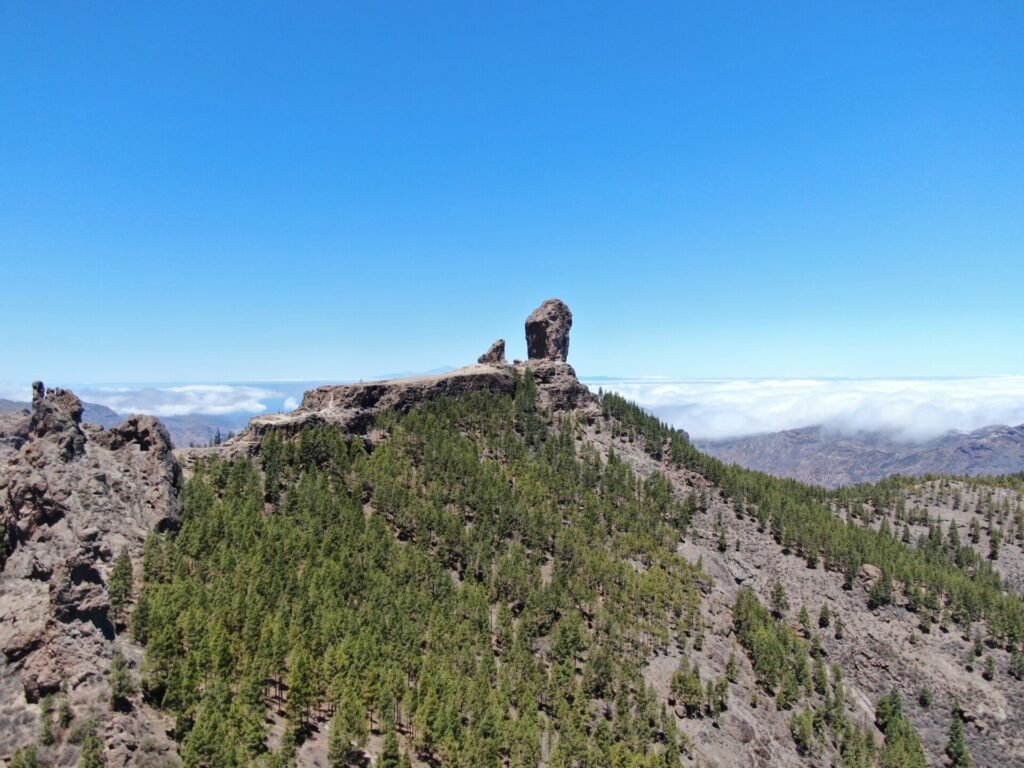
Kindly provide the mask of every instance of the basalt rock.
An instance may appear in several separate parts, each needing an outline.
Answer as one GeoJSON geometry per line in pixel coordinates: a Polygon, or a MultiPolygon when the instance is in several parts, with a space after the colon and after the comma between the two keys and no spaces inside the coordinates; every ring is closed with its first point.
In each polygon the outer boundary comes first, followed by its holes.
{"type": "Polygon", "coordinates": [[[32,434],[40,438],[47,437],[60,446],[60,458],[64,461],[69,461],[83,453],[85,440],[80,424],[83,411],[82,403],[71,391],[58,388],[47,390],[41,381],[35,381],[33,387],[32,410],[29,425],[32,434]]]}
{"type": "Polygon", "coordinates": [[[179,519],[180,470],[164,427],[153,417],[134,416],[110,430],[82,423],[82,404],[72,392],[35,385],[31,412],[0,413],[0,525],[3,531],[0,559],[0,687],[7,699],[0,708],[0,758],[37,739],[33,702],[65,685],[73,699],[82,700],[105,696],[107,667],[113,640],[108,584],[115,557],[126,549],[138,567],[149,531],[173,528],[179,519]]]}
{"type": "Polygon", "coordinates": [[[569,348],[569,334],[572,324],[572,314],[567,305],[559,299],[548,299],[532,312],[526,320],[525,327],[529,360],[549,360],[566,362],[569,348]]]}
{"type": "Polygon", "coordinates": [[[504,364],[507,362],[505,356],[505,339],[497,339],[490,347],[487,352],[480,356],[477,362],[480,364],[504,364]]]}
{"type": "Polygon", "coordinates": [[[530,371],[538,385],[538,394],[542,405],[554,411],[567,411],[596,405],[596,398],[584,384],[580,383],[572,366],[565,362],[554,360],[530,360],[518,367],[523,372],[530,371]]]}

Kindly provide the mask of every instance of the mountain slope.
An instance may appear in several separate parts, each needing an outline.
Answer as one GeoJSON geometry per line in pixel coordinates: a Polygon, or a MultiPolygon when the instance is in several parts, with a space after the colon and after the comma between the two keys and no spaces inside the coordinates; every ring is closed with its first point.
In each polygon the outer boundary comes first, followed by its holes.
{"type": "MultiPolygon", "coordinates": [[[[440,376],[314,389],[295,413],[254,419],[247,431],[221,447],[177,452],[186,470],[180,527],[152,532],[141,559],[144,584],[117,643],[139,688],[126,713],[95,709],[99,742],[111,765],[154,764],[157,754],[142,733],[173,737],[177,754],[160,757],[166,765],[235,765],[596,766],[917,766],[942,764],[948,734],[963,719],[967,744],[979,765],[1011,765],[1023,751],[1024,603],[1019,596],[1024,528],[1021,479],[899,479],[831,492],[726,464],[695,449],[685,437],[617,396],[589,394],[565,360],[571,318],[559,313],[546,332],[565,335],[537,345],[553,356],[510,365],[499,358],[440,376]]],[[[0,715],[13,729],[0,758],[51,726],[57,744],[39,744],[42,761],[74,762],[79,750],[56,716],[21,696],[0,715]]],[[[86,601],[109,619],[102,597],[114,587],[109,567],[97,553],[99,580],[86,601]]],[[[56,432],[53,444],[81,462],[74,430],[56,432]]],[[[68,680],[70,698],[94,691],[103,675],[68,680]]],[[[43,477],[55,476],[62,464],[53,456],[35,469],[43,477]]],[[[7,660],[4,674],[19,680],[26,662],[7,660]]],[[[40,520],[32,540],[43,547],[51,523],[40,520]]]]}
{"type": "Polygon", "coordinates": [[[884,433],[863,432],[850,435],[818,426],[732,439],[696,442],[700,449],[724,461],[781,476],[830,487],[876,481],[893,474],[911,475],[940,474],[981,476],[1024,472],[1024,425],[1016,427],[992,426],[966,433],[950,432],[921,444],[897,441],[884,433]]]}

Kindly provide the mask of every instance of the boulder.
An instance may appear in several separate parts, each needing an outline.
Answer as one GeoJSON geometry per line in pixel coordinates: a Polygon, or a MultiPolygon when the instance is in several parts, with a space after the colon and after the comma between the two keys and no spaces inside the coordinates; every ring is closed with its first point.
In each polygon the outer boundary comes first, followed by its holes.
{"type": "Polygon", "coordinates": [[[480,356],[477,362],[480,364],[504,364],[507,362],[505,356],[505,339],[497,339],[490,347],[487,352],[480,356]]]}
{"type": "Polygon", "coordinates": [[[868,563],[861,566],[858,577],[865,590],[869,590],[882,579],[882,572],[877,566],[868,563]]]}
{"type": "Polygon", "coordinates": [[[532,360],[546,360],[566,362],[569,348],[569,334],[572,323],[572,314],[567,305],[559,299],[548,299],[532,312],[526,320],[525,327],[528,352],[528,358],[532,360]]]}

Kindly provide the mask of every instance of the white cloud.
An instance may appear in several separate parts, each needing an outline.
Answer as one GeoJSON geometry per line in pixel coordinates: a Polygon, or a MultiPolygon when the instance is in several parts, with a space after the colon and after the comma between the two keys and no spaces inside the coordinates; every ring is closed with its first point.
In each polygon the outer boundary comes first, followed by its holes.
{"type": "Polygon", "coordinates": [[[898,439],[918,442],[952,430],[971,430],[994,424],[1024,424],[1024,376],[1000,377],[933,379],[654,380],[650,379],[591,380],[588,386],[617,392],[651,410],[670,424],[685,429],[696,439],[716,439],[820,425],[846,432],[883,431],[898,439]]]}
{"type": "Polygon", "coordinates": [[[6,399],[21,402],[27,402],[31,400],[32,394],[31,386],[27,384],[11,382],[0,382],[0,399],[6,399]]]}
{"type": "Polygon", "coordinates": [[[282,397],[283,393],[270,389],[241,385],[213,384],[192,384],[177,386],[134,388],[122,387],[80,388],[75,390],[81,400],[106,406],[120,413],[146,413],[161,417],[201,414],[220,415],[236,413],[261,413],[267,410],[267,405],[261,401],[282,397]]]}
{"type": "Polygon", "coordinates": [[[299,407],[299,401],[294,397],[289,396],[283,402],[283,409],[286,411],[292,411],[299,407]]]}

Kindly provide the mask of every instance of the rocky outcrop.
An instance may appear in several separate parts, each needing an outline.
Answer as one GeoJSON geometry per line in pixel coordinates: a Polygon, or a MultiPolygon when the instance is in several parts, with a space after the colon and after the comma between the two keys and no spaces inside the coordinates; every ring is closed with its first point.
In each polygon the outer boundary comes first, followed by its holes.
{"type": "Polygon", "coordinates": [[[228,452],[246,453],[256,449],[264,434],[271,430],[276,430],[287,436],[298,434],[304,427],[325,424],[335,425],[352,434],[365,434],[378,413],[390,408],[405,412],[417,404],[442,396],[456,397],[475,392],[488,392],[494,394],[511,394],[516,386],[511,366],[484,365],[478,364],[440,375],[404,378],[343,385],[327,385],[306,392],[298,409],[289,413],[254,417],[244,432],[226,444],[228,452]]]}
{"type": "Polygon", "coordinates": [[[597,408],[597,397],[584,385],[579,381],[572,366],[567,363],[553,360],[531,360],[517,367],[522,372],[529,369],[538,385],[538,393],[541,404],[550,410],[558,412],[587,408],[597,408]]]}
{"type": "Polygon", "coordinates": [[[25,715],[41,697],[64,686],[76,700],[95,699],[106,687],[105,674],[115,632],[107,588],[114,558],[125,549],[138,564],[148,532],[173,527],[179,519],[180,470],[164,427],[153,417],[134,416],[110,430],[82,423],[82,404],[72,392],[35,385],[31,412],[0,413],[0,520],[3,548],[0,557],[0,690],[21,694],[0,708],[0,758],[37,737],[37,719],[25,715]]]}
{"type": "Polygon", "coordinates": [[[516,376],[523,377],[528,369],[537,383],[540,404],[551,411],[561,412],[585,408],[596,409],[596,397],[579,381],[573,368],[566,361],[572,316],[567,306],[558,299],[550,299],[532,312],[526,323],[530,360],[509,365],[505,358],[505,340],[498,338],[476,364],[438,375],[324,386],[306,392],[299,408],[289,413],[255,417],[240,435],[226,444],[226,451],[240,455],[255,452],[263,436],[270,430],[276,430],[287,436],[296,434],[309,425],[333,424],[352,434],[366,435],[376,414],[390,408],[404,411],[438,396],[456,397],[476,392],[511,395],[515,390],[516,376]],[[533,354],[536,349],[542,350],[543,354],[533,354]]]}
{"type": "Polygon", "coordinates": [[[567,305],[559,299],[553,298],[545,301],[528,316],[525,326],[528,354],[530,360],[549,360],[566,362],[569,348],[569,334],[572,324],[572,314],[567,305]]]}
{"type": "Polygon", "coordinates": [[[32,434],[39,438],[49,437],[49,441],[60,446],[59,455],[62,461],[68,461],[80,455],[84,448],[85,438],[80,425],[83,409],[81,401],[72,392],[58,388],[46,390],[41,380],[32,384],[33,390],[32,407],[29,428],[32,434]]]}
{"type": "Polygon", "coordinates": [[[506,364],[505,349],[505,339],[497,339],[490,347],[487,352],[480,356],[477,360],[478,364],[506,364]]]}

